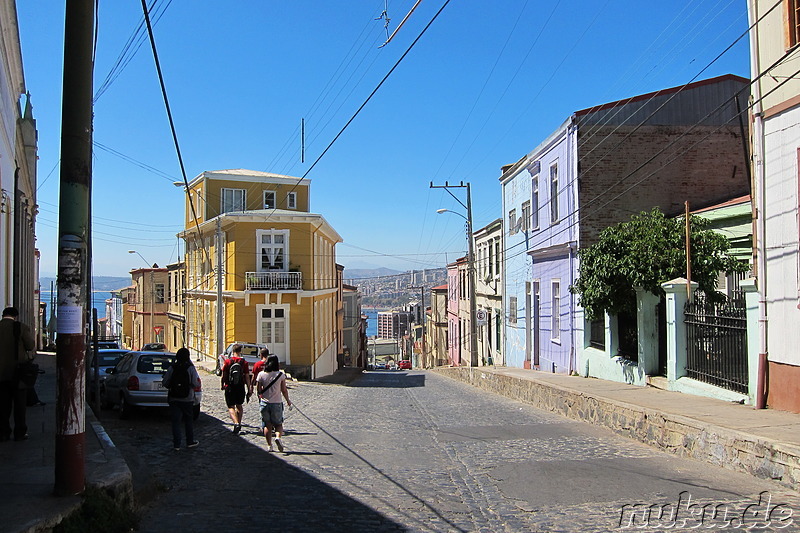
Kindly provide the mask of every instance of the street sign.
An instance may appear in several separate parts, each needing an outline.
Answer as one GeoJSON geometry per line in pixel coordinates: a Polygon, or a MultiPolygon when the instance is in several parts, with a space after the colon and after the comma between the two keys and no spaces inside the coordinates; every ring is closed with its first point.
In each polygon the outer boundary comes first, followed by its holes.
{"type": "Polygon", "coordinates": [[[154,326],[153,329],[154,333],[157,335],[161,334],[163,330],[163,326],[154,326]]]}
{"type": "Polygon", "coordinates": [[[486,310],[482,309],[478,309],[477,311],[476,309],[476,320],[479,325],[486,325],[488,318],[488,314],[486,310]]]}

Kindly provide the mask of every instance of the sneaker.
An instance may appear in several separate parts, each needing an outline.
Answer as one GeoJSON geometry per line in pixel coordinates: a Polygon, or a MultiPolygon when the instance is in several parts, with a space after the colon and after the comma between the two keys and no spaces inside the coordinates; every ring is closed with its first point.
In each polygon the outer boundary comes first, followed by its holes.
{"type": "Polygon", "coordinates": [[[239,435],[241,429],[241,425],[237,424],[235,426],[234,424],[233,433],[235,435],[239,435]]]}
{"type": "Polygon", "coordinates": [[[268,451],[270,452],[274,452],[274,449],[272,445],[269,445],[268,451]]]}
{"type": "Polygon", "coordinates": [[[284,447],[282,442],[281,439],[276,437],[274,440],[274,441],[278,448],[280,452],[283,452],[284,451],[284,447]]]}
{"type": "Polygon", "coordinates": [[[173,450],[177,452],[178,451],[180,451],[180,447],[173,447],[173,450]]]}
{"type": "Polygon", "coordinates": [[[199,441],[195,440],[187,445],[187,448],[194,448],[198,446],[199,445],[199,441]]]}

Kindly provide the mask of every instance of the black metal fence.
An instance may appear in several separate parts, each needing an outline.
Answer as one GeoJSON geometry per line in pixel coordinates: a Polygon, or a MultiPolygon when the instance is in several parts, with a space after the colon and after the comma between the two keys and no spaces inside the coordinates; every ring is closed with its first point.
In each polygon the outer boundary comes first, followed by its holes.
{"type": "Polygon", "coordinates": [[[746,333],[746,309],[744,299],[741,293],[734,294],[731,298],[725,298],[719,302],[711,301],[706,294],[698,291],[685,307],[685,321],[687,328],[687,375],[694,379],[730,390],[746,394],[748,390],[747,340],[746,333]]]}

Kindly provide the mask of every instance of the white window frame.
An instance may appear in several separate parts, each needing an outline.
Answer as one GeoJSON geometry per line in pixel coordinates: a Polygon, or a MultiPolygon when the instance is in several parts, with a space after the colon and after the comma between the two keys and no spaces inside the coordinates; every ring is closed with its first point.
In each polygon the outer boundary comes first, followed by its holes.
{"type": "Polygon", "coordinates": [[[246,189],[222,188],[220,196],[220,213],[246,211],[246,189]],[[226,209],[229,205],[231,208],[226,209]],[[240,206],[240,210],[236,208],[240,206]]]}
{"type": "Polygon", "coordinates": [[[532,179],[532,190],[531,213],[531,229],[536,230],[539,228],[539,176],[537,173],[532,179]]]}
{"type": "Polygon", "coordinates": [[[521,212],[522,221],[521,226],[521,231],[526,232],[530,229],[531,213],[531,201],[526,201],[522,203],[521,212]]]}
{"type": "Polygon", "coordinates": [[[550,166],[550,201],[551,223],[554,224],[558,222],[560,215],[559,211],[558,190],[559,179],[558,176],[558,163],[557,161],[550,166]]]}
{"type": "Polygon", "coordinates": [[[289,230],[276,230],[256,230],[256,272],[287,272],[289,268],[289,230]],[[264,270],[262,266],[262,236],[269,235],[274,237],[276,235],[284,235],[283,250],[283,266],[279,269],[270,269],[264,270]]]}
{"type": "Polygon", "coordinates": [[[264,190],[262,196],[262,204],[264,209],[276,209],[277,207],[276,198],[277,200],[277,195],[276,191],[272,190],[264,190]],[[267,195],[272,195],[272,200],[271,205],[268,204],[267,199],[267,195]]]}
{"type": "Polygon", "coordinates": [[[516,296],[510,296],[509,301],[508,322],[513,325],[517,324],[518,316],[518,300],[516,296]]]}
{"type": "Polygon", "coordinates": [[[286,206],[287,204],[287,209],[294,210],[298,209],[297,208],[297,193],[295,192],[289,192],[287,195],[286,206]]]}
{"type": "Polygon", "coordinates": [[[516,225],[517,223],[516,208],[509,210],[508,214],[509,226],[509,235],[513,235],[516,234],[516,225]]]}
{"type": "Polygon", "coordinates": [[[560,279],[554,279],[551,283],[551,341],[560,344],[560,325],[561,321],[560,312],[561,297],[560,290],[560,279]]]}

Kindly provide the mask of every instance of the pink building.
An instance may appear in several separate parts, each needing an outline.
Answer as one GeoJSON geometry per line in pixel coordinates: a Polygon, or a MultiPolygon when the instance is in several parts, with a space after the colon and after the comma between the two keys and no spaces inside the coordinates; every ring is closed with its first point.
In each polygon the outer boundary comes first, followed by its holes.
{"type": "Polygon", "coordinates": [[[447,277],[448,281],[447,300],[448,346],[448,357],[451,365],[458,366],[469,363],[469,348],[463,348],[464,342],[468,340],[467,335],[469,328],[461,314],[461,300],[467,297],[463,281],[463,273],[466,269],[467,258],[463,257],[447,265],[447,277]],[[465,361],[462,357],[466,357],[465,361]]]}

